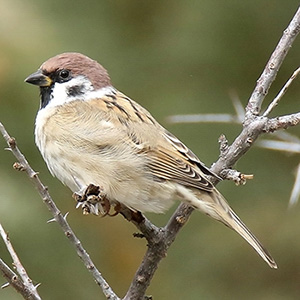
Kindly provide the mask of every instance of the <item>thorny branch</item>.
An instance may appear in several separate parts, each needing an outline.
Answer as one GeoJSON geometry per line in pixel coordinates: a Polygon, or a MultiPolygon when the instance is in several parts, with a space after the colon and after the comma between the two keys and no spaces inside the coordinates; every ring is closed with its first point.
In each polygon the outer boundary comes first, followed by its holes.
{"type": "Polygon", "coordinates": [[[14,168],[21,171],[25,171],[33,183],[45,204],[54,217],[52,221],[57,222],[63,231],[66,236],[70,241],[76,250],[77,254],[82,260],[84,264],[89,271],[93,276],[97,284],[102,288],[103,292],[107,298],[111,300],[115,300],[119,299],[110,287],[96,267],[89,256],[87,252],[83,247],[80,241],[76,236],[68,223],[66,219],[67,213],[64,217],[55,204],[50,195],[47,189],[40,180],[37,174],[31,167],[24,156],[17,147],[15,139],[11,137],[5,129],[1,122],[0,125],[0,130],[10,149],[18,161],[18,163],[14,164],[14,168]]]}
{"type": "MultiPolygon", "coordinates": [[[[280,140],[274,140],[267,139],[259,140],[256,145],[264,148],[292,153],[300,153],[300,139],[286,132],[276,130],[281,129],[285,129],[289,127],[299,125],[300,116],[299,113],[279,117],[271,119],[266,118],[277,105],[284,95],[288,88],[300,73],[300,68],[298,68],[292,75],[271,103],[263,114],[261,118],[265,118],[264,130],[259,130],[266,133],[271,132],[276,132],[272,136],[280,140]]],[[[169,122],[174,123],[214,122],[233,123],[242,124],[244,119],[245,111],[241,104],[241,102],[235,94],[231,93],[232,101],[237,115],[223,114],[205,114],[183,115],[175,115],[168,117],[169,122]]],[[[295,180],[294,186],[290,197],[289,206],[290,207],[297,203],[300,197],[300,186],[299,179],[300,174],[298,170],[295,180]]],[[[221,135],[219,140],[220,144],[220,150],[221,156],[226,155],[228,148],[228,142],[223,134],[221,135]]],[[[232,177],[231,174],[236,171],[230,169],[226,170],[223,170],[220,175],[224,178],[238,182],[239,178],[238,176],[232,177]]]]}
{"type": "MultiPolygon", "coordinates": [[[[25,269],[21,263],[12,245],[8,236],[3,228],[1,224],[0,225],[0,234],[13,260],[13,264],[21,279],[22,284],[24,288],[22,291],[27,292],[22,295],[24,295],[25,294],[27,298],[24,299],[28,299],[41,300],[41,299],[37,291],[37,289],[38,285],[35,286],[32,282],[32,281],[29,277],[25,269]]],[[[15,274],[14,275],[13,272],[9,275],[12,276],[8,279],[10,284],[11,284],[19,291],[18,289],[20,281],[15,274]]],[[[7,274],[9,273],[4,273],[7,274]]]]}
{"type": "MultiPolygon", "coordinates": [[[[259,79],[247,105],[243,129],[231,146],[224,136],[221,143],[222,149],[221,154],[218,160],[212,167],[212,171],[219,175],[232,168],[239,158],[246,153],[261,134],[292,126],[299,125],[300,113],[297,113],[268,120],[267,116],[260,116],[261,106],[264,99],[287,53],[300,30],[300,8],[298,10],[284,33],[259,79]]],[[[179,231],[187,221],[194,209],[185,204],[181,204],[177,209],[165,227],[159,228],[154,225],[140,213],[135,213],[123,207],[121,213],[139,229],[148,241],[148,248],[142,262],[135,275],[124,300],[134,299],[139,300],[143,299],[147,288],[148,287],[161,259],[165,257],[166,253],[179,231]]],[[[17,148],[13,139],[8,136],[1,124],[0,128],[12,151],[36,186],[49,210],[53,213],[54,218],[60,225],[67,236],[73,243],[79,255],[82,259],[87,267],[93,274],[97,282],[102,288],[107,298],[112,299],[119,299],[105,281],[100,273],[96,268],[72,231],[65,219],[61,214],[53,202],[47,190],[42,184],[23,156],[17,148]]],[[[218,179],[212,179],[213,183],[217,184],[218,179]]]]}
{"type": "Polygon", "coordinates": [[[16,291],[22,295],[24,299],[29,300],[40,300],[41,298],[36,293],[32,293],[20,278],[11,270],[9,266],[6,265],[4,261],[0,258],[0,272],[1,270],[3,276],[8,282],[0,287],[3,289],[11,285],[16,291]]]}
{"type": "Polygon", "coordinates": [[[273,109],[277,106],[279,102],[282,98],[291,84],[296,78],[299,75],[300,71],[300,67],[295,71],[294,72],[290,78],[286,83],[279,93],[271,103],[266,110],[263,115],[264,117],[268,116],[273,109]]]}
{"type": "Polygon", "coordinates": [[[278,71],[282,63],[293,43],[299,33],[300,29],[300,6],[296,13],[291,21],[289,25],[285,30],[280,40],[272,54],[260,77],[257,81],[256,86],[248,102],[246,109],[245,122],[251,122],[255,116],[259,115],[261,110],[261,106],[265,97],[268,93],[269,89],[271,85],[275,79],[278,71]]]}

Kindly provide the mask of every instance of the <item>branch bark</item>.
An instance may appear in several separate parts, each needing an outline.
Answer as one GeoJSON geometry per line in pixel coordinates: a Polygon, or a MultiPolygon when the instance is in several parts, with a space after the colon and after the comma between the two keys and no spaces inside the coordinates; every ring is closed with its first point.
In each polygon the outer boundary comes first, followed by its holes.
{"type": "MultiPolygon", "coordinates": [[[[34,285],[28,275],[25,269],[21,263],[12,245],[8,236],[3,228],[1,224],[0,225],[0,234],[13,260],[13,264],[17,271],[20,276],[22,284],[18,284],[21,282],[19,281],[15,274],[10,273],[9,276],[9,281],[18,291],[22,291],[22,295],[26,295],[27,299],[41,300],[41,299],[37,291],[37,286],[34,285]],[[22,287],[23,289],[20,288],[22,287]]],[[[8,270],[4,268],[4,269],[7,272],[3,274],[8,275],[8,270]]]]}
{"type": "Polygon", "coordinates": [[[24,299],[29,300],[40,300],[41,298],[37,295],[34,292],[34,295],[23,282],[16,274],[16,273],[11,270],[5,263],[1,258],[0,261],[0,272],[1,270],[3,276],[8,282],[9,283],[4,285],[0,288],[4,288],[10,285],[19,293],[23,296],[24,299]]]}
{"type": "Polygon", "coordinates": [[[259,115],[263,101],[267,94],[271,85],[275,79],[279,69],[288,52],[300,31],[300,6],[285,31],[284,29],[283,35],[280,40],[272,54],[260,77],[257,81],[256,86],[248,102],[246,109],[245,121],[248,123],[252,121],[253,117],[259,115]]]}

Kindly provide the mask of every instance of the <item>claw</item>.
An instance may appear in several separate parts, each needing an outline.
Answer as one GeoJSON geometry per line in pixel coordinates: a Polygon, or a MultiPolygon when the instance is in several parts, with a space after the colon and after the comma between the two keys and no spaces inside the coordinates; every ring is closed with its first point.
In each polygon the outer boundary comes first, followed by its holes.
{"type": "Polygon", "coordinates": [[[76,207],[77,210],[83,203],[81,202],[77,202],[76,207]]]}
{"type": "Polygon", "coordinates": [[[92,214],[97,215],[101,215],[102,217],[107,216],[116,216],[120,211],[121,207],[119,203],[114,204],[114,212],[110,214],[111,207],[112,207],[111,203],[104,193],[102,188],[100,186],[96,186],[91,184],[84,189],[82,189],[78,192],[73,194],[73,198],[77,201],[76,208],[82,207],[82,211],[84,215],[92,214]]]}

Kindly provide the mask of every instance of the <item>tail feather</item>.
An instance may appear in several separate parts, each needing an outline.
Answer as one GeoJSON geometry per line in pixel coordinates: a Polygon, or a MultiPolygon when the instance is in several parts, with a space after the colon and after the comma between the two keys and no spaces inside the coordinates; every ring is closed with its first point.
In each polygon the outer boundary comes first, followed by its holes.
{"type": "Polygon", "coordinates": [[[242,237],[247,241],[262,258],[271,268],[277,269],[277,265],[276,263],[270,254],[236,214],[230,207],[225,198],[215,189],[211,192],[204,192],[202,191],[198,199],[197,203],[194,201],[192,201],[192,205],[210,216],[215,219],[221,222],[238,233],[242,237]]]}
{"type": "Polygon", "coordinates": [[[229,225],[229,227],[235,231],[243,237],[254,249],[271,268],[277,269],[277,265],[276,263],[268,251],[260,242],[254,235],[241,220],[235,213],[234,211],[230,209],[229,214],[231,217],[231,223],[230,221],[225,225],[229,225]]]}

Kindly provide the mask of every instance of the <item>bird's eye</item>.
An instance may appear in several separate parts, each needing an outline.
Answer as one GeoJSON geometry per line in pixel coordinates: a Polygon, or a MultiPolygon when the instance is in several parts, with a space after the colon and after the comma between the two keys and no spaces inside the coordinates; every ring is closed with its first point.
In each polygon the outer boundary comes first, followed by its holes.
{"type": "Polygon", "coordinates": [[[67,79],[70,75],[70,74],[69,70],[64,69],[59,72],[59,77],[63,79],[67,79]]]}

